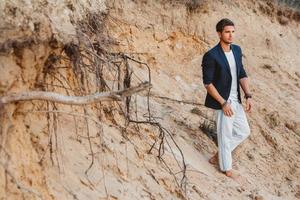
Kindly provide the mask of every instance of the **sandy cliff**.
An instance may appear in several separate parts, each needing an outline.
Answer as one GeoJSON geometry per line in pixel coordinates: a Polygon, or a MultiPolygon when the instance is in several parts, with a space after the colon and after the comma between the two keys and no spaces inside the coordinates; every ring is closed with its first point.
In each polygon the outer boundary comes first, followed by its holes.
{"type": "Polygon", "coordinates": [[[30,101],[7,104],[1,107],[0,164],[0,199],[158,199],[296,199],[300,197],[300,51],[299,6],[296,1],[255,1],[249,0],[237,1],[129,1],[125,0],[105,1],[86,0],[76,4],[72,1],[40,1],[36,3],[28,1],[6,1],[0,3],[1,14],[0,31],[0,97],[15,92],[36,90],[51,91],[71,96],[80,96],[130,87],[149,80],[148,67],[150,68],[152,88],[149,93],[145,91],[119,102],[104,102],[81,106],[72,106],[42,101],[30,101]],[[206,91],[202,83],[201,62],[203,54],[218,42],[215,25],[223,16],[232,19],[236,25],[236,43],[243,49],[243,63],[248,74],[254,102],[253,111],[247,114],[251,129],[251,136],[234,151],[235,167],[244,177],[238,182],[221,175],[217,168],[208,163],[208,159],[217,149],[213,139],[214,134],[213,111],[203,106],[206,91]]]}

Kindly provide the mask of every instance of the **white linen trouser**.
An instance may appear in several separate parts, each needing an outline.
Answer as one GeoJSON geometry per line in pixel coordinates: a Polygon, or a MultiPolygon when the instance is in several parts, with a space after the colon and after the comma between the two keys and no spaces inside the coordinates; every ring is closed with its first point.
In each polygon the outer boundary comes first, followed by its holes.
{"type": "Polygon", "coordinates": [[[230,100],[229,101],[234,114],[230,117],[225,115],[222,109],[215,110],[216,123],[217,129],[218,153],[219,165],[221,171],[227,171],[232,169],[232,157],[231,152],[244,140],[250,135],[250,128],[243,107],[243,105],[236,100],[230,100]]]}

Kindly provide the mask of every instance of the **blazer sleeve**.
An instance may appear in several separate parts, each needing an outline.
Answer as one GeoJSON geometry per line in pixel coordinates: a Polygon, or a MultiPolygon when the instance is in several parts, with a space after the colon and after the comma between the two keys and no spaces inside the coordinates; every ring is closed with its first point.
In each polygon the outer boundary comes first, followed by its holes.
{"type": "Polygon", "coordinates": [[[209,53],[210,52],[206,52],[203,57],[202,62],[202,68],[203,82],[205,85],[208,84],[212,83],[213,79],[214,79],[214,75],[216,66],[215,65],[215,61],[209,53]]]}
{"type": "Polygon", "coordinates": [[[249,77],[248,76],[244,68],[242,60],[242,51],[240,47],[239,46],[240,54],[241,64],[241,68],[239,76],[239,79],[241,79],[245,77],[249,77]]]}

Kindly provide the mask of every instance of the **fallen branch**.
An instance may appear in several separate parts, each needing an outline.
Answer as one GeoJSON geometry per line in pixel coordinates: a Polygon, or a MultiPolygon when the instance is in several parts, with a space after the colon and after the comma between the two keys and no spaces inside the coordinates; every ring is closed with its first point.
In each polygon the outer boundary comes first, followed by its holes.
{"type": "Polygon", "coordinates": [[[18,93],[14,94],[10,94],[6,96],[0,97],[0,107],[1,105],[2,104],[6,104],[19,101],[38,100],[43,100],[61,103],[63,104],[74,105],[80,105],[89,104],[101,101],[118,101],[122,100],[122,98],[130,96],[135,93],[151,88],[152,86],[149,82],[145,82],[138,85],[138,86],[127,88],[123,90],[114,91],[97,93],[91,95],[83,96],[68,96],[60,94],[54,92],[38,91],[31,91],[18,93]]]}

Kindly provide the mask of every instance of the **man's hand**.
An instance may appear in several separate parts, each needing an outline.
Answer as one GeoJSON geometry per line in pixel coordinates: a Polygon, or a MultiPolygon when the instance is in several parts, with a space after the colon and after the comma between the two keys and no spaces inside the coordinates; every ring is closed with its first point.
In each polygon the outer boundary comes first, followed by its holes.
{"type": "Polygon", "coordinates": [[[226,116],[230,117],[234,114],[232,108],[231,109],[231,105],[229,102],[225,104],[222,109],[225,115],[226,116]]]}
{"type": "Polygon", "coordinates": [[[251,98],[247,98],[249,99],[246,99],[246,112],[250,113],[252,108],[252,103],[251,98]]]}

